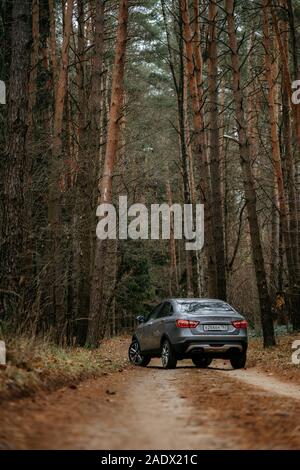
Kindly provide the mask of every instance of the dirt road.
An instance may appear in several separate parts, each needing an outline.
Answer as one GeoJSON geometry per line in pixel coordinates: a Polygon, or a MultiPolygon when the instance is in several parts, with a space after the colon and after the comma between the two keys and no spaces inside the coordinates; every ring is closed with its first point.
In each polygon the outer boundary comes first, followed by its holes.
{"type": "Polygon", "coordinates": [[[6,402],[1,411],[0,445],[3,449],[148,449],[300,449],[300,386],[285,383],[251,368],[247,370],[233,371],[221,360],[205,370],[198,370],[187,361],[180,364],[176,370],[164,371],[157,359],[146,369],[129,367],[123,371],[110,374],[100,379],[87,381],[75,388],[65,388],[51,394],[45,394],[17,401],[6,402]]]}

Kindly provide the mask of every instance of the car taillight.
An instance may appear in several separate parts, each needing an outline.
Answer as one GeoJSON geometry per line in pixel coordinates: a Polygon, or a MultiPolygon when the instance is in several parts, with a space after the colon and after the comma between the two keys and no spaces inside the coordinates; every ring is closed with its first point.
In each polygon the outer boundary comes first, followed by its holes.
{"type": "Polygon", "coordinates": [[[179,328],[196,328],[199,324],[201,322],[192,320],[186,320],[182,319],[180,320],[176,320],[176,326],[179,328]]]}
{"type": "Polygon", "coordinates": [[[248,324],[246,320],[240,320],[236,321],[232,321],[233,326],[237,329],[246,329],[248,328],[248,324]]]}

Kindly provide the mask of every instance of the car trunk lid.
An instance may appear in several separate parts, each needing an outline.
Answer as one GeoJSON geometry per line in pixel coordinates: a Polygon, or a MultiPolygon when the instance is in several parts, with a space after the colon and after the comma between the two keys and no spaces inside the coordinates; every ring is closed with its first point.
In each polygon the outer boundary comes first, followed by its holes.
{"type": "Polygon", "coordinates": [[[196,328],[191,328],[191,332],[196,335],[202,334],[211,335],[227,335],[238,334],[238,330],[234,326],[232,323],[235,320],[239,320],[241,317],[237,315],[194,315],[189,317],[189,319],[195,320],[200,322],[196,328]]]}

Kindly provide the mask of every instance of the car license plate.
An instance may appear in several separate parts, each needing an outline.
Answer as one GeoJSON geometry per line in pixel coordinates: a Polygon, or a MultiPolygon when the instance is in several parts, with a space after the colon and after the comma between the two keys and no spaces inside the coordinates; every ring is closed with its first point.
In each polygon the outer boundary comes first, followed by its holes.
{"type": "Polygon", "coordinates": [[[217,325],[211,324],[213,325],[204,325],[204,331],[227,331],[228,327],[227,325],[217,325]]]}

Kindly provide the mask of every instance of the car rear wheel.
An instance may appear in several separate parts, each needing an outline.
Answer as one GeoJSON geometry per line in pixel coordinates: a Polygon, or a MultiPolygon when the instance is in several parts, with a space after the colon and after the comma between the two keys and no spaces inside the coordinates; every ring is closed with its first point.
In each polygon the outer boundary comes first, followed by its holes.
{"type": "Polygon", "coordinates": [[[129,348],[128,354],[130,363],[136,366],[140,366],[145,367],[150,363],[151,359],[151,357],[142,355],[141,353],[139,344],[137,340],[134,340],[131,344],[129,348]]]}
{"type": "Polygon", "coordinates": [[[192,360],[193,364],[198,368],[205,368],[209,366],[211,364],[212,360],[211,358],[207,358],[203,357],[202,358],[198,357],[193,357],[192,360]]]}
{"type": "Polygon", "coordinates": [[[244,352],[240,353],[237,353],[232,355],[230,359],[231,366],[235,369],[240,369],[245,367],[246,363],[246,353],[244,352]]]}
{"type": "Polygon", "coordinates": [[[162,364],[165,369],[172,369],[176,368],[177,363],[177,359],[172,349],[170,342],[167,340],[165,340],[162,345],[161,352],[161,358],[162,364]]]}

